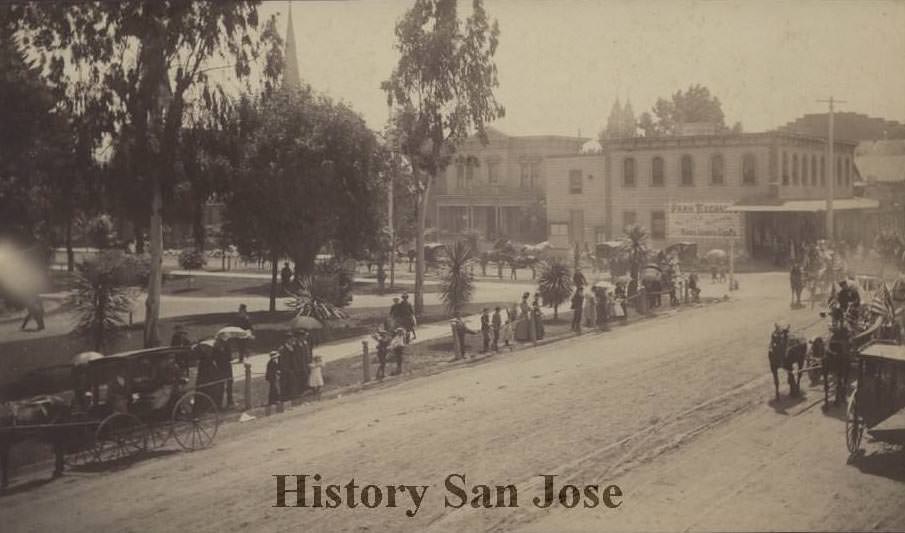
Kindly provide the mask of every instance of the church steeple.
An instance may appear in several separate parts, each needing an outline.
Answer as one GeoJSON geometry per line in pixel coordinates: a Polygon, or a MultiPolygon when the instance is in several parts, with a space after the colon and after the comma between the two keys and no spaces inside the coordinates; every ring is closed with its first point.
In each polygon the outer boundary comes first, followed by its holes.
{"type": "Polygon", "coordinates": [[[301,88],[301,83],[298,65],[298,60],[292,18],[291,2],[289,2],[288,21],[286,34],[285,51],[285,61],[283,81],[284,87],[301,88]]]}

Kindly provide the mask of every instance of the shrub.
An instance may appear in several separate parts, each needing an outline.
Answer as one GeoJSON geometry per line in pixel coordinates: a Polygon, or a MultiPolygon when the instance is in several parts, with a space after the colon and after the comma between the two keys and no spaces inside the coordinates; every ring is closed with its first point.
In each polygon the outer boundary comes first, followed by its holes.
{"type": "Polygon", "coordinates": [[[203,268],[206,264],[207,260],[203,252],[194,248],[187,248],[182,251],[179,256],[179,265],[185,270],[197,270],[203,268]]]}
{"type": "Polygon", "coordinates": [[[468,242],[458,240],[449,251],[445,269],[442,276],[440,290],[441,298],[451,315],[459,311],[471,300],[474,288],[474,282],[473,277],[468,268],[473,260],[473,250],[468,242]]]}
{"type": "Polygon", "coordinates": [[[129,256],[118,251],[108,251],[99,255],[96,259],[78,264],[75,280],[75,293],[69,298],[78,315],[78,322],[75,329],[76,334],[90,339],[95,350],[101,351],[109,338],[118,332],[120,328],[125,325],[125,317],[131,309],[134,295],[129,286],[135,275],[130,266],[133,262],[129,260],[129,256]]]}
{"type": "Polygon", "coordinates": [[[554,308],[554,318],[558,318],[558,306],[565,302],[571,294],[573,285],[572,278],[569,267],[559,259],[554,258],[544,264],[541,274],[538,280],[538,290],[544,303],[548,306],[554,308]]]}

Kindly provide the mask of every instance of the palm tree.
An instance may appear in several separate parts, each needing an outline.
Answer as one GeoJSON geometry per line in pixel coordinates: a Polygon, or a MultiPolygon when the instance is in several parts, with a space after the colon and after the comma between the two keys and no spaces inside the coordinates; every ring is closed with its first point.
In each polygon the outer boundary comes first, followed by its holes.
{"type": "Polygon", "coordinates": [[[646,260],[649,251],[647,230],[642,226],[637,223],[626,228],[622,241],[621,253],[629,263],[631,267],[631,278],[637,282],[641,268],[646,260]]]}
{"type": "Polygon", "coordinates": [[[544,303],[548,306],[554,308],[554,319],[558,318],[558,307],[568,299],[572,292],[573,285],[569,266],[556,257],[544,263],[538,282],[538,290],[544,303]]]}
{"type": "Polygon", "coordinates": [[[474,279],[469,267],[474,259],[474,250],[466,241],[458,241],[448,249],[448,256],[440,287],[441,298],[450,314],[458,312],[471,300],[474,289],[474,279]]]}
{"type": "Polygon", "coordinates": [[[124,261],[121,252],[105,252],[98,259],[78,264],[75,279],[75,293],[69,298],[79,317],[74,333],[89,339],[96,351],[102,351],[107,341],[122,327],[126,325],[125,316],[131,311],[134,294],[129,279],[134,277],[128,261],[124,261]]]}

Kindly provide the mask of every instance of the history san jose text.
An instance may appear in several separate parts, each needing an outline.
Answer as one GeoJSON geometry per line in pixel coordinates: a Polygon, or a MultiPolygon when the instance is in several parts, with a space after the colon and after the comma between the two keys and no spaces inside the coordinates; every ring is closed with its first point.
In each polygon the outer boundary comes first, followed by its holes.
{"type": "MultiPolygon", "coordinates": [[[[543,484],[542,490],[525,498],[520,498],[519,489],[515,484],[469,484],[466,475],[461,473],[451,473],[443,481],[443,505],[447,508],[460,508],[489,509],[503,507],[518,507],[529,504],[542,510],[554,507],[592,509],[600,506],[611,509],[617,508],[622,504],[623,490],[616,485],[557,483],[556,474],[540,474],[543,484]]],[[[436,485],[388,484],[360,484],[353,478],[344,484],[325,482],[320,474],[283,474],[273,475],[276,482],[276,499],[274,507],[294,507],[323,509],[358,508],[376,509],[380,507],[405,509],[405,516],[413,517],[418,513],[430,488],[436,485]]]]}

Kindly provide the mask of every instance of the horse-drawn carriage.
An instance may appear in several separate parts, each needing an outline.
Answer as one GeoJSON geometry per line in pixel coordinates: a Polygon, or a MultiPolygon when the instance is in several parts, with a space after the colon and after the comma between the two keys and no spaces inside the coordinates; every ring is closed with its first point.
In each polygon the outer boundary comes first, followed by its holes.
{"type": "Polygon", "coordinates": [[[905,428],[882,428],[878,427],[898,412],[905,409],[905,346],[884,342],[876,342],[867,345],[856,355],[857,376],[848,399],[846,427],[846,442],[849,452],[853,454],[858,453],[865,428],[878,440],[905,432],[905,428]]]}
{"type": "Polygon", "coordinates": [[[0,458],[2,462],[2,482],[6,485],[9,449],[13,443],[30,438],[53,444],[56,460],[55,474],[61,473],[64,461],[71,466],[112,463],[134,458],[149,449],[164,447],[172,438],[184,451],[209,447],[216,435],[220,422],[217,402],[204,391],[219,386],[207,378],[192,386],[198,378],[199,363],[211,344],[200,343],[194,346],[152,348],[110,355],[90,354],[76,359],[71,367],[72,388],[63,395],[47,395],[5,404],[0,415],[0,458]]]}

